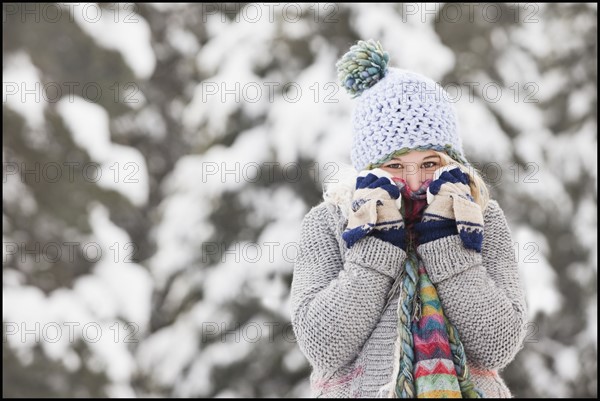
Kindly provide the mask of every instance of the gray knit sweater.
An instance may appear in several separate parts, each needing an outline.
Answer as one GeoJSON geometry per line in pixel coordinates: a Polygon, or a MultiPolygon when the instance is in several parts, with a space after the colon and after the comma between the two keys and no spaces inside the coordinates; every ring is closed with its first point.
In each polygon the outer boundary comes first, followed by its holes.
{"type": "MultiPolygon", "coordinates": [[[[302,222],[300,252],[296,261],[291,289],[292,323],[299,347],[312,366],[310,381],[313,397],[381,397],[385,386],[395,382],[392,373],[398,320],[397,311],[398,295],[386,306],[388,293],[407,255],[403,250],[391,244],[370,236],[360,240],[349,250],[341,237],[347,223],[347,212],[341,204],[323,202],[309,211],[302,222]]],[[[496,201],[491,200],[484,212],[484,240],[481,254],[464,248],[457,235],[436,240],[419,246],[417,252],[424,262],[432,281],[436,287],[446,315],[458,330],[465,348],[474,383],[488,397],[511,397],[510,391],[497,373],[511,361],[522,346],[525,333],[526,303],[514,253],[510,230],[502,210],[496,201]]]]}

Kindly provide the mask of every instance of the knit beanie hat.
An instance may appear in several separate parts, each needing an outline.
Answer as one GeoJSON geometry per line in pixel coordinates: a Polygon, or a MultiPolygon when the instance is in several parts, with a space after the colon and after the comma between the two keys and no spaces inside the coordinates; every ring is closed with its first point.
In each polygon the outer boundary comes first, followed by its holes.
{"type": "Polygon", "coordinates": [[[354,135],[351,153],[351,161],[357,171],[375,168],[396,156],[415,150],[433,150],[445,152],[453,159],[465,165],[469,165],[463,154],[461,138],[458,134],[458,121],[456,113],[443,88],[433,80],[417,73],[387,66],[389,59],[388,53],[384,51],[380,43],[371,39],[367,41],[358,41],[336,64],[340,84],[357,100],[352,118],[354,135]]]}

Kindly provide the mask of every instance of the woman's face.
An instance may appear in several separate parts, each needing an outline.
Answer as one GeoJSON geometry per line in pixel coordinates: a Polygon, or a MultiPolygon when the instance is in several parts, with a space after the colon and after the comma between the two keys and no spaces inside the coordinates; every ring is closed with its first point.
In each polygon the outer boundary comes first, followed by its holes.
{"type": "Polygon", "coordinates": [[[395,158],[385,163],[380,168],[396,177],[399,177],[405,180],[408,186],[412,191],[416,191],[427,179],[433,179],[434,172],[441,166],[441,159],[434,150],[428,150],[426,151],[412,151],[404,155],[395,158]]]}

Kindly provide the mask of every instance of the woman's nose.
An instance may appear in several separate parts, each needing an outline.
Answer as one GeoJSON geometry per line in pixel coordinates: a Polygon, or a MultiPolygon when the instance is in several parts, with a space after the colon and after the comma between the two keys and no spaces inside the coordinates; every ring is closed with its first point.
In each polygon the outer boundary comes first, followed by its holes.
{"type": "Polygon", "coordinates": [[[415,173],[411,173],[406,176],[406,182],[409,187],[413,192],[418,190],[419,189],[421,185],[420,174],[415,173]]]}

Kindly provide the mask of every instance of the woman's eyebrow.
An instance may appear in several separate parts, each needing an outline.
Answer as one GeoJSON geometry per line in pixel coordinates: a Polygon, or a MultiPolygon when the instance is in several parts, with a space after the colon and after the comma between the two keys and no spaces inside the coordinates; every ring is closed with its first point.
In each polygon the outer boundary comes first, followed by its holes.
{"type": "MultiPolygon", "coordinates": [[[[436,155],[429,155],[431,156],[427,156],[422,159],[422,161],[432,158],[434,158],[439,159],[440,157],[436,155]]],[[[393,158],[391,159],[397,161],[401,162],[405,162],[401,160],[402,159],[397,158],[393,158]]]]}

